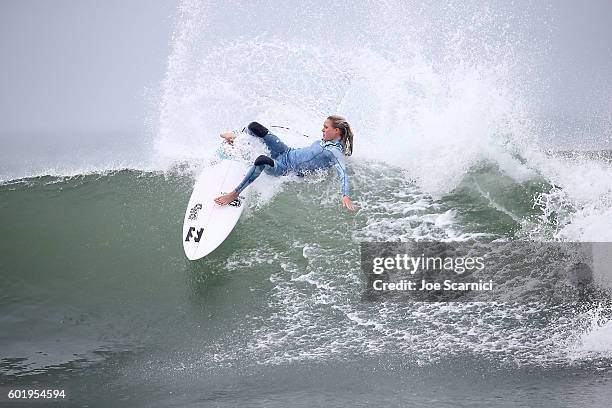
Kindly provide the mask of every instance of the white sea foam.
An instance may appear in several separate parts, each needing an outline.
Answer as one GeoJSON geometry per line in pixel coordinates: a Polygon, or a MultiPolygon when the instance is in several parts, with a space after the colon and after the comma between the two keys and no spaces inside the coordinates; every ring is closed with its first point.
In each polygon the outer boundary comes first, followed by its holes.
{"type": "Polygon", "coordinates": [[[582,314],[588,324],[583,333],[575,340],[575,344],[570,348],[571,356],[577,360],[598,358],[607,357],[612,357],[612,321],[605,317],[606,311],[609,315],[610,309],[600,306],[582,314]]]}
{"type": "Polygon", "coordinates": [[[595,353],[601,356],[612,357],[612,322],[608,322],[595,328],[582,336],[579,351],[587,353],[595,353]]]}
{"type": "MultiPolygon", "coordinates": [[[[419,43],[432,32],[419,13],[391,2],[354,11],[369,15],[370,34],[356,43],[353,35],[337,26],[332,48],[328,34],[322,31],[301,32],[296,40],[290,31],[310,20],[315,26],[320,23],[317,16],[301,16],[300,25],[291,23],[297,15],[284,16],[271,30],[250,35],[253,25],[237,26],[244,16],[259,16],[264,10],[243,5],[235,19],[219,26],[212,17],[223,10],[184,1],[169,63],[154,144],[158,163],[197,159],[209,156],[216,148],[217,135],[220,131],[239,128],[254,120],[270,125],[290,126],[295,134],[308,134],[318,139],[322,120],[330,113],[342,113],[349,119],[355,130],[355,154],[349,161],[349,167],[358,162],[383,163],[403,170],[400,176],[416,183],[421,192],[434,199],[422,204],[425,208],[458,186],[468,172],[483,161],[494,162],[501,172],[518,183],[540,176],[563,189],[563,208],[550,208],[547,194],[543,194],[542,223],[549,214],[569,210],[571,226],[560,225],[541,238],[608,240],[611,229],[606,222],[611,177],[609,166],[586,161],[574,164],[544,155],[538,141],[549,138],[534,112],[538,110],[529,93],[535,84],[530,82],[538,73],[533,66],[526,72],[521,71],[541,48],[532,43],[532,39],[510,29],[520,27],[528,14],[517,16],[513,10],[496,13],[462,7],[459,19],[453,7],[438,9],[439,17],[448,21],[444,28],[436,27],[437,39],[432,38],[426,50],[419,43]],[[400,14],[419,23],[411,25],[393,24],[400,14]],[[339,59],[337,49],[350,43],[350,50],[339,59]],[[484,32],[488,39],[486,46],[474,39],[484,32]],[[391,53],[389,39],[402,38],[401,43],[395,42],[391,53]]],[[[252,187],[260,203],[268,203],[281,189],[280,185],[263,175],[252,187]]],[[[520,219],[509,210],[492,201],[492,205],[524,225],[525,234],[537,237],[542,227],[520,219]]],[[[312,140],[304,137],[290,140],[290,145],[301,145],[312,140]]],[[[357,197],[363,209],[369,206],[368,200],[357,197]]],[[[383,203],[378,203],[379,211],[388,211],[383,203]]],[[[376,181],[386,185],[390,179],[384,178],[376,181]]],[[[416,210],[416,202],[404,211],[416,210]]]]}
{"type": "MultiPolygon", "coordinates": [[[[540,107],[530,91],[551,72],[541,73],[532,58],[549,48],[519,29],[529,22],[531,4],[517,12],[500,3],[495,10],[465,3],[436,7],[436,19],[422,18],[430,12],[427,5],[407,8],[402,2],[386,1],[364,6],[325,4],[326,14],[311,13],[309,7],[297,8],[287,15],[244,3],[234,7],[231,19],[222,18],[224,9],[185,0],[170,59],[154,144],[159,161],[195,161],[215,150],[219,131],[240,128],[254,120],[269,125],[288,125],[296,133],[318,137],[322,120],[331,113],[344,114],[355,130],[355,154],[347,160],[358,213],[350,222],[330,211],[326,225],[307,225],[314,235],[344,242],[421,239],[464,240],[484,235],[466,230],[459,220],[458,209],[445,207],[440,199],[458,187],[469,172],[487,162],[516,184],[537,180],[556,185],[533,199],[540,218],[520,218],[481,184],[477,189],[492,207],[522,225],[526,236],[537,239],[578,240],[610,240],[610,165],[588,160],[574,162],[545,154],[540,141],[551,138],[535,113],[540,107]],[[327,30],[329,16],[344,15],[334,23],[334,30],[327,30]],[[265,30],[252,22],[268,21],[265,30]]],[[[399,354],[420,364],[466,354],[491,357],[506,365],[552,364],[566,362],[589,317],[561,313],[543,304],[520,304],[523,294],[538,290],[534,281],[527,276],[509,283],[507,298],[518,303],[414,304],[362,301],[354,287],[360,287],[357,245],[327,247],[321,243],[301,239],[289,245],[291,249],[282,252],[263,246],[252,256],[241,252],[227,262],[227,268],[249,268],[270,259],[269,318],[258,320],[241,344],[213,360],[240,359],[244,352],[263,365],[308,359],[349,358],[353,355],[399,354]]],[[[337,192],[323,179],[299,180],[306,191],[316,182],[317,191],[296,197],[307,206],[315,206],[323,211],[337,204],[337,192]]],[[[253,185],[257,212],[288,185],[265,175],[253,185]]],[[[290,145],[305,143],[310,139],[291,140],[290,145]]],[[[588,336],[582,344],[593,344],[588,336]]]]}

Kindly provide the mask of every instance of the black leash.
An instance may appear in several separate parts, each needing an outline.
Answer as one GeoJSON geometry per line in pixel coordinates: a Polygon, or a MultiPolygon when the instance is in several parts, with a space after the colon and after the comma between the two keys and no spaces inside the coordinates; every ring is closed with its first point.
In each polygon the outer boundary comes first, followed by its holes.
{"type": "Polygon", "coordinates": [[[308,138],[312,137],[311,136],[304,134],[300,132],[294,130],[288,127],[277,125],[270,125],[270,128],[279,128],[289,130],[296,133],[308,138]]]}

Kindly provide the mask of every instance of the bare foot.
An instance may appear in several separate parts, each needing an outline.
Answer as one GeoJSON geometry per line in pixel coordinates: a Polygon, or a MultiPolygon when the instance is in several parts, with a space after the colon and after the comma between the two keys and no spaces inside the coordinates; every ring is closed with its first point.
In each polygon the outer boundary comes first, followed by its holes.
{"type": "Polygon", "coordinates": [[[228,144],[233,145],[233,142],[237,135],[232,132],[226,132],[221,134],[220,133],[220,137],[224,139],[228,144]]]}
{"type": "Polygon", "coordinates": [[[227,204],[238,198],[239,194],[238,192],[234,191],[231,192],[226,194],[218,197],[214,199],[215,203],[222,206],[227,204]]]}

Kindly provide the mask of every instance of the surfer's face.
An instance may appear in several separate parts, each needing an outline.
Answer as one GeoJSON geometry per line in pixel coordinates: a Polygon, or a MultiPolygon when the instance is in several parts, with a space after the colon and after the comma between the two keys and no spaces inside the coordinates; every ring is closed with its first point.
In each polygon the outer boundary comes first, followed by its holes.
{"type": "Polygon", "coordinates": [[[324,122],[322,130],[323,134],[323,140],[328,141],[336,139],[340,137],[340,129],[336,128],[333,128],[331,120],[328,119],[324,122]]]}

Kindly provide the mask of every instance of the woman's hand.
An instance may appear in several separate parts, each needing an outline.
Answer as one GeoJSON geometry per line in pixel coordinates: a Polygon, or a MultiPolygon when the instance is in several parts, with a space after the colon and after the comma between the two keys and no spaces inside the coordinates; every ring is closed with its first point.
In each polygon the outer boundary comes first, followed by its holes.
{"type": "Polygon", "coordinates": [[[350,211],[354,212],[355,210],[354,206],[353,205],[348,196],[343,196],[342,198],[342,202],[345,207],[350,211]]]}
{"type": "Polygon", "coordinates": [[[234,139],[236,138],[236,134],[235,134],[232,132],[227,132],[219,134],[221,135],[219,136],[224,139],[228,144],[233,145],[234,139]]]}

